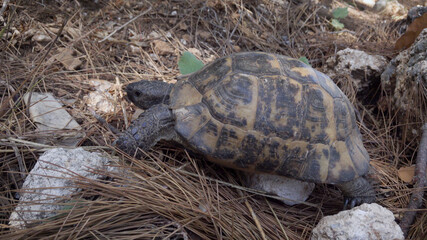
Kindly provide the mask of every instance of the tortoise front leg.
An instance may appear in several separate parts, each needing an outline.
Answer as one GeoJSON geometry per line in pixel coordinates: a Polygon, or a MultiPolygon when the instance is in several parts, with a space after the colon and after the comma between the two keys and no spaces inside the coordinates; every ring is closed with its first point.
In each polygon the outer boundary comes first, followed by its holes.
{"type": "Polygon", "coordinates": [[[375,191],[369,181],[363,177],[359,177],[351,181],[342,183],[337,185],[343,193],[344,197],[344,209],[347,209],[348,204],[350,203],[350,208],[360,205],[364,203],[370,203],[375,202],[375,191]]]}
{"type": "Polygon", "coordinates": [[[175,122],[171,111],[167,105],[159,104],[150,108],[138,117],[126,131],[121,134],[115,142],[116,146],[125,152],[131,155],[135,155],[138,147],[143,150],[147,150],[154,146],[159,140],[173,140],[176,136],[174,129],[174,124],[175,122]]]}

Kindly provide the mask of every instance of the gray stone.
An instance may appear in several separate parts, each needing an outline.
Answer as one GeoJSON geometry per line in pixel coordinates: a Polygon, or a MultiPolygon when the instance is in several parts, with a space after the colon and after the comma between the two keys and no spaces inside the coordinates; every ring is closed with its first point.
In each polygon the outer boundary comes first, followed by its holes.
{"type": "Polygon", "coordinates": [[[47,144],[56,144],[64,146],[70,146],[75,147],[81,140],[84,136],[84,134],[81,127],[67,111],[62,106],[51,93],[45,93],[31,92],[31,102],[29,102],[30,93],[26,93],[24,96],[24,100],[29,109],[30,116],[37,127],[37,132],[39,132],[37,142],[47,144]]]}
{"type": "MultiPolygon", "coordinates": [[[[427,29],[424,29],[417,38],[411,47],[401,52],[394,58],[390,62],[381,76],[381,84],[383,95],[380,102],[387,107],[391,102],[391,109],[400,113],[395,116],[398,123],[406,124],[409,118],[413,122],[424,122],[427,117],[426,101],[427,91],[427,29]]],[[[414,139],[420,135],[419,126],[411,124],[405,126],[406,130],[406,135],[408,139],[414,139]]]]}
{"type": "Polygon", "coordinates": [[[407,8],[403,5],[397,0],[377,0],[372,10],[376,12],[384,17],[391,18],[398,20],[405,18],[407,14],[407,8]]]}
{"type": "Polygon", "coordinates": [[[404,240],[403,232],[395,221],[393,213],[387,209],[375,203],[370,204],[363,204],[350,210],[339,212],[338,214],[324,217],[313,230],[311,240],[327,240],[331,239],[342,240],[404,240]]]}
{"type": "Polygon", "coordinates": [[[248,183],[249,187],[255,189],[263,191],[281,197],[284,203],[291,206],[305,201],[313,191],[315,184],[301,181],[281,176],[268,174],[259,173],[253,174],[248,174],[248,183]]]}
{"type": "Polygon", "coordinates": [[[403,51],[390,62],[381,76],[381,83],[384,90],[385,90],[393,96],[393,101],[397,108],[410,110],[414,106],[412,94],[418,88],[422,86],[427,87],[427,29],[424,29],[411,47],[403,51]]]}
{"type": "Polygon", "coordinates": [[[381,73],[383,72],[387,64],[386,58],[378,55],[370,55],[362,51],[348,48],[345,49],[338,51],[336,55],[332,57],[327,60],[327,69],[324,71],[332,78],[337,78],[350,76],[357,90],[357,92],[361,92],[365,90],[369,89],[371,83],[373,79],[377,79],[379,81],[381,73]]]}
{"type": "Polygon", "coordinates": [[[25,180],[19,202],[15,210],[11,215],[9,219],[9,224],[14,227],[21,228],[25,228],[26,224],[31,223],[32,221],[44,219],[51,217],[57,214],[59,210],[63,209],[61,203],[70,201],[70,196],[79,190],[74,184],[74,180],[78,175],[80,179],[99,179],[104,177],[96,173],[96,170],[115,171],[116,168],[106,165],[111,165],[112,161],[108,158],[101,156],[101,154],[89,152],[81,148],[69,150],[67,149],[57,148],[45,152],[39,159],[25,180]]]}
{"type": "Polygon", "coordinates": [[[407,20],[408,24],[412,23],[415,19],[421,16],[425,13],[427,13],[427,6],[417,6],[412,8],[408,11],[407,20]]]}

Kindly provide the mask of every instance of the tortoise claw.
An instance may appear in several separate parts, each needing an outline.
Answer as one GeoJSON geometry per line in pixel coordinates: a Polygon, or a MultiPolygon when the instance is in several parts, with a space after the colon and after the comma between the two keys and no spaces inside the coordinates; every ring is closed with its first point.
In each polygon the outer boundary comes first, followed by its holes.
{"type": "Polygon", "coordinates": [[[359,204],[358,203],[360,202],[356,200],[358,199],[354,198],[351,200],[350,209],[351,209],[356,206],[356,204],[356,202],[358,206],[359,204]]]}
{"type": "Polygon", "coordinates": [[[363,203],[364,201],[363,202],[362,198],[350,197],[345,197],[344,202],[343,210],[349,210],[363,203]]]}
{"type": "Polygon", "coordinates": [[[343,210],[348,210],[360,205],[364,203],[370,203],[374,202],[372,198],[373,197],[345,197],[344,199],[344,203],[343,210]]]}
{"type": "Polygon", "coordinates": [[[345,198],[344,201],[343,211],[344,210],[348,209],[347,208],[348,202],[349,202],[349,198],[345,198]]]}

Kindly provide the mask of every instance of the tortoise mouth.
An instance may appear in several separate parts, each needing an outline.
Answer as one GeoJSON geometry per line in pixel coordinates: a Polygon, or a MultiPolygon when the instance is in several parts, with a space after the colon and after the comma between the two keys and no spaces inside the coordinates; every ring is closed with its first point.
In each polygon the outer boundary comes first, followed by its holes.
{"type": "Polygon", "coordinates": [[[130,94],[131,88],[130,89],[130,84],[127,85],[122,88],[122,90],[127,93],[125,95],[124,97],[126,101],[131,102],[132,102],[132,99],[130,94]]]}
{"type": "Polygon", "coordinates": [[[129,102],[131,102],[131,100],[127,94],[124,96],[124,99],[129,102]]]}

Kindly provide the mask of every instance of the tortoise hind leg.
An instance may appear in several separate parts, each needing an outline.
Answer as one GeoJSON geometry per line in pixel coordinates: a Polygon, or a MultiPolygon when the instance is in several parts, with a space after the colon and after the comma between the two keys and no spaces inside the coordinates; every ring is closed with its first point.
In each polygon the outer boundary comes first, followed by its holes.
{"type": "Polygon", "coordinates": [[[370,203],[375,202],[375,191],[369,181],[363,177],[359,177],[351,181],[342,183],[337,185],[343,193],[344,197],[344,208],[346,210],[349,203],[349,208],[360,205],[364,203],[370,203]]]}
{"type": "Polygon", "coordinates": [[[150,108],[138,117],[126,131],[121,134],[114,144],[125,152],[134,156],[138,149],[147,150],[154,146],[159,140],[171,140],[176,138],[176,134],[174,130],[174,124],[175,122],[171,111],[167,105],[159,104],[150,108]]]}

